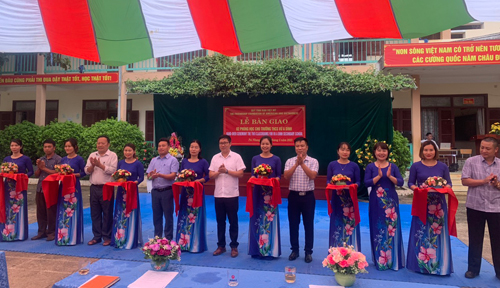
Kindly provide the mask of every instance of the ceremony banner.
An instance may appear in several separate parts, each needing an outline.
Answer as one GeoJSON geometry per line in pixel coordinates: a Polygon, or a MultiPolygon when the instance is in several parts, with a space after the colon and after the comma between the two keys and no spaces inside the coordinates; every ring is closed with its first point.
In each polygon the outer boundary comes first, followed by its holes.
{"type": "Polygon", "coordinates": [[[36,85],[51,84],[55,85],[62,84],[86,84],[118,83],[119,78],[117,73],[87,73],[83,74],[54,74],[32,75],[16,75],[0,76],[0,85],[36,85]]]}
{"type": "Polygon", "coordinates": [[[468,41],[446,42],[432,43],[410,44],[393,44],[385,45],[384,50],[384,67],[412,67],[435,66],[477,65],[483,65],[500,64],[500,40],[493,40],[491,41],[468,41]]]}
{"type": "Polygon", "coordinates": [[[294,146],[293,140],[298,137],[306,137],[305,112],[305,106],[225,106],[223,109],[224,113],[223,118],[223,133],[232,137],[232,145],[247,146],[259,146],[260,137],[267,135],[272,137],[274,146],[294,146]]]}

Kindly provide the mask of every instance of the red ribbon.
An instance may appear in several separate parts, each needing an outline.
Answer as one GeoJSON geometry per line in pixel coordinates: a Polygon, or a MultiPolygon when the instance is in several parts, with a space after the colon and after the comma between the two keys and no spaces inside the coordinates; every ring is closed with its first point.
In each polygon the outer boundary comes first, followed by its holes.
{"type": "Polygon", "coordinates": [[[62,187],[62,196],[69,195],[67,194],[75,193],[76,189],[76,178],[74,174],[66,175],[56,173],[47,176],[42,182],[42,189],[46,203],[46,207],[49,208],[57,204],[58,198],[59,181],[61,181],[62,187]]]}
{"type": "Polygon", "coordinates": [[[132,210],[137,209],[138,203],[138,191],[137,184],[133,181],[128,181],[124,182],[108,182],[104,184],[103,189],[103,201],[110,201],[114,192],[114,187],[122,187],[126,192],[126,200],[125,214],[129,214],[132,210]]]}
{"type": "Polygon", "coordinates": [[[359,225],[360,219],[359,209],[358,205],[357,190],[358,185],[356,184],[344,185],[338,185],[328,184],[325,192],[328,204],[328,214],[329,216],[333,212],[333,208],[331,206],[331,195],[330,191],[332,190],[349,189],[349,193],[353,203],[354,212],[355,216],[355,226],[359,225]]]}
{"type": "Polygon", "coordinates": [[[202,206],[203,197],[202,192],[203,194],[203,186],[200,182],[196,181],[184,181],[180,182],[174,182],[172,186],[174,200],[175,206],[175,210],[176,216],[177,216],[180,209],[180,188],[183,187],[192,187],[194,191],[192,207],[197,208],[202,206]]]}
{"type": "Polygon", "coordinates": [[[428,192],[438,192],[442,194],[449,194],[448,205],[448,223],[449,235],[457,237],[457,232],[455,216],[457,211],[458,205],[458,201],[452,189],[447,187],[445,188],[416,188],[414,191],[411,216],[417,216],[421,220],[423,224],[426,224],[427,218],[427,200],[428,192]]]}
{"type": "Polygon", "coordinates": [[[28,184],[28,178],[26,174],[22,173],[15,174],[5,173],[0,173],[0,223],[6,223],[6,215],[5,194],[3,178],[7,178],[12,179],[16,181],[16,185],[15,192],[21,192],[27,190],[28,184]]]}
{"type": "Polygon", "coordinates": [[[253,197],[252,184],[256,185],[267,186],[273,187],[272,188],[271,206],[276,207],[282,203],[281,196],[281,192],[279,180],[275,178],[250,178],[247,183],[247,193],[246,212],[249,212],[251,218],[253,215],[253,197]]]}

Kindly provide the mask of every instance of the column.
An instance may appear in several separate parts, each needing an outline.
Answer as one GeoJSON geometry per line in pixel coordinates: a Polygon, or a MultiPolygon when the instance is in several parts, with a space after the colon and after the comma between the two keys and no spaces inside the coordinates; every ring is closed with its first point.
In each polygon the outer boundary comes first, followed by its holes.
{"type": "Polygon", "coordinates": [[[127,78],[122,76],[126,73],[127,73],[126,69],[126,65],[124,65],[119,67],[121,75],[119,83],[120,88],[119,86],[118,109],[119,109],[118,114],[118,120],[121,121],[127,121],[127,89],[125,83],[125,78],[127,78]]]}
{"type": "MultiPolygon", "coordinates": [[[[35,124],[41,126],[45,126],[46,112],[46,85],[36,85],[36,96],[35,119],[35,124]]],[[[44,75],[45,58],[43,55],[37,54],[37,75],[44,75]]]]}
{"type": "Polygon", "coordinates": [[[413,153],[413,162],[420,161],[419,153],[421,145],[421,139],[422,135],[421,130],[421,108],[420,85],[420,75],[412,75],[415,81],[417,88],[411,90],[411,129],[412,133],[413,153]]]}

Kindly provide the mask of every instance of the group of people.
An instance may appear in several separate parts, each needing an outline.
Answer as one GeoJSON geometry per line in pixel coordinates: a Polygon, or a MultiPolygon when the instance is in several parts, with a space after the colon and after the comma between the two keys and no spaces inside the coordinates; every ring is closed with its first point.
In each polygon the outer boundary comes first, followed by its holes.
{"type": "MultiPolygon", "coordinates": [[[[35,174],[40,179],[36,193],[38,233],[32,240],[45,238],[49,241],[55,240],[57,245],[75,245],[83,242],[83,210],[80,184],[77,180],[75,193],[59,197],[57,207],[47,209],[41,186],[42,180],[55,172],[54,165],[67,164],[72,167],[77,178],[90,175],[90,202],[93,238],[87,244],[94,245],[103,241],[103,245],[131,249],[142,244],[140,206],[126,214],[126,191],[119,186],[114,206],[114,197],[104,200],[103,185],[112,181],[111,176],[117,169],[125,169],[132,173],[127,180],[140,184],[144,179],[144,167],[136,157],[134,144],[126,144],[123,151],[124,159],[118,162],[117,155],[109,150],[110,142],[106,135],[97,138],[97,151],[92,153],[86,162],[77,154],[78,146],[75,139],[69,139],[63,143],[67,156],[62,158],[55,154],[55,141],[48,139],[43,143],[45,156],[37,160],[35,174]]],[[[373,149],[376,160],[365,168],[364,184],[372,189],[369,198],[369,221],[372,257],[376,270],[398,270],[404,267],[422,274],[449,275],[453,272],[446,194],[430,190],[427,195],[426,224],[419,217],[413,216],[409,237],[408,252],[405,259],[398,198],[396,186],[403,186],[403,179],[396,165],[388,161],[390,151],[386,143],[378,142],[373,149]]],[[[201,157],[202,146],[199,140],[190,142],[188,153],[181,163],[169,153],[169,138],[160,138],[157,148],[159,156],[152,159],[146,172],[148,179],[152,180],[152,207],[155,236],[174,239],[174,198],[172,186],[180,170],[191,169],[197,174],[195,181],[204,184],[213,178],[215,182],[215,208],[217,227],[217,248],[212,255],[217,256],[226,252],[226,217],[229,222],[231,257],[238,257],[238,229],[239,181],[246,167],[240,155],[231,150],[231,136],[223,135],[218,138],[220,151],[209,162],[201,157]]],[[[469,229],[469,268],[465,276],[470,279],[476,277],[480,271],[485,222],[488,221],[496,274],[500,275],[500,249],[494,244],[500,241],[500,182],[500,160],[494,156],[498,149],[498,141],[493,138],[486,138],[481,143],[480,155],[467,159],[463,169],[462,184],[469,187],[466,206],[469,229]]],[[[283,173],[281,159],[271,153],[272,137],[265,136],[260,139],[261,153],[252,158],[252,177],[257,177],[253,169],[264,163],[272,168],[271,178],[289,180],[288,212],[291,252],[289,260],[296,260],[299,256],[299,225],[302,217],[305,234],[304,260],[309,264],[312,260],[314,233],[314,212],[315,208],[314,183],[319,167],[318,161],[308,155],[308,139],[301,137],[294,139],[296,156],[286,160],[283,173]]],[[[348,142],[341,142],[337,148],[338,160],[330,162],[327,169],[327,185],[334,175],[342,174],[350,178],[344,187],[332,191],[329,245],[333,247],[352,245],[357,251],[361,250],[360,226],[355,222],[356,202],[349,192],[348,185],[361,183],[359,166],[349,160],[352,150],[348,142]]],[[[281,256],[279,209],[272,197],[279,197],[268,186],[254,185],[252,194],[253,210],[249,225],[249,256],[261,258],[272,258],[281,256]]],[[[194,207],[194,194],[183,187],[180,197],[180,206],[175,238],[182,250],[195,253],[207,250],[205,201],[203,192],[202,206],[194,207]]],[[[26,191],[16,191],[11,179],[6,179],[5,186],[8,192],[5,196],[7,220],[1,225],[2,241],[27,240],[27,220],[26,191]]],[[[420,151],[421,160],[411,165],[408,186],[416,193],[429,177],[437,176],[447,180],[445,187],[452,188],[448,167],[438,160],[438,148],[434,141],[423,141],[420,151]]],[[[34,173],[29,157],[23,155],[21,139],[13,139],[10,146],[12,154],[3,161],[17,163],[20,172],[30,176],[34,173]]]]}

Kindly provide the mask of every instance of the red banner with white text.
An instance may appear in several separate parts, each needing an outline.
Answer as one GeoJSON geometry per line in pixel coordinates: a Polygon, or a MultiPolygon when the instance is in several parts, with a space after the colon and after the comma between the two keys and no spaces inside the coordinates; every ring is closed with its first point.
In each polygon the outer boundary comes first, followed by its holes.
{"type": "Polygon", "coordinates": [[[245,146],[260,146],[259,141],[261,137],[266,135],[272,137],[274,146],[294,146],[293,140],[298,137],[306,137],[305,116],[305,106],[225,106],[223,112],[223,133],[232,137],[232,145],[245,146]]]}
{"type": "Polygon", "coordinates": [[[111,73],[96,73],[74,74],[58,74],[16,75],[12,75],[0,76],[0,85],[44,85],[49,84],[53,85],[64,84],[95,84],[114,83],[118,83],[119,79],[118,73],[113,72],[111,73]]]}

